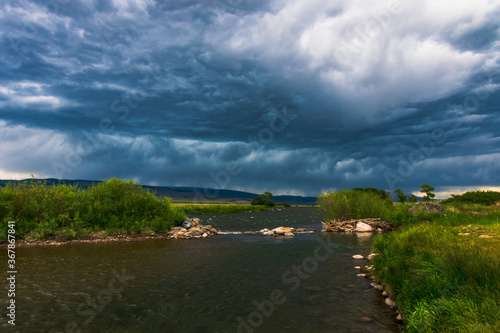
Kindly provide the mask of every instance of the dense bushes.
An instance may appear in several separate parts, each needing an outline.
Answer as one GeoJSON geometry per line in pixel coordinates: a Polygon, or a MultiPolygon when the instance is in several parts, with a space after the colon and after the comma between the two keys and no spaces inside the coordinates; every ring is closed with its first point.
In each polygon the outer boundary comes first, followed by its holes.
{"type": "Polygon", "coordinates": [[[7,221],[12,220],[16,221],[16,227],[17,235],[23,235],[30,234],[34,237],[41,238],[60,233],[69,239],[92,231],[103,230],[114,232],[130,231],[141,232],[160,232],[167,231],[172,227],[181,223],[185,218],[185,214],[176,208],[172,207],[169,198],[159,199],[138,184],[130,181],[111,179],[84,190],[80,190],[74,186],[60,185],[53,185],[49,186],[43,182],[21,183],[15,186],[8,185],[4,188],[0,188],[0,238],[6,238],[7,221]]]}
{"type": "Polygon", "coordinates": [[[394,203],[389,197],[382,199],[380,195],[369,191],[349,190],[341,190],[337,192],[326,192],[321,194],[318,198],[318,204],[320,205],[320,209],[326,220],[338,220],[340,221],[352,219],[371,218],[383,218],[393,209],[394,203]]]}
{"type": "Polygon", "coordinates": [[[490,206],[500,201],[500,192],[490,191],[471,191],[465,193],[461,195],[452,195],[452,197],[442,201],[442,203],[447,204],[462,204],[460,203],[469,204],[478,204],[490,206]]]}

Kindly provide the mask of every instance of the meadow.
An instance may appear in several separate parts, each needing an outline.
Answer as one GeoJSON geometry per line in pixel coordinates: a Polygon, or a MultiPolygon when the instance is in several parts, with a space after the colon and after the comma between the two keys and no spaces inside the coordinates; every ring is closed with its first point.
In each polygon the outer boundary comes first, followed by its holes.
{"type": "Polygon", "coordinates": [[[406,332],[500,332],[500,204],[484,200],[495,196],[490,193],[468,194],[460,198],[445,201],[442,205],[444,213],[429,212],[422,208],[413,212],[409,210],[414,204],[392,202],[374,195],[352,191],[343,190],[338,192],[323,193],[318,199],[321,204],[320,208],[326,219],[333,220],[374,217],[382,218],[397,227],[395,231],[376,236],[372,250],[378,254],[373,261],[375,277],[385,286],[397,303],[399,311],[403,316],[406,332]],[[486,202],[493,205],[478,204],[473,202],[486,202]]]}
{"type": "Polygon", "coordinates": [[[273,207],[263,206],[258,206],[247,204],[218,203],[174,203],[173,205],[183,211],[186,215],[209,214],[238,213],[247,212],[255,212],[269,210],[273,207]]]}

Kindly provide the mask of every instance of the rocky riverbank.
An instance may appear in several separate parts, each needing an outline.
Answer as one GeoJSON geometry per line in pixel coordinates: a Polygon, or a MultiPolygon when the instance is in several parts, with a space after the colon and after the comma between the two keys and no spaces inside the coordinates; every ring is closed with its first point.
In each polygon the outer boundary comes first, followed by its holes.
{"type": "Polygon", "coordinates": [[[379,292],[381,296],[385,298],[384,302],[388,306],[394,309],[396,314],[396,318],[399,322],[403,322],[403,316],[399,311],[397,305],[395,301],[395,297],[393,293],[388,286],[384,284],[377,280],[373,274],[374,268],[371,262],[378,253],[372,253],[365,257],[362,255],[357,254],[352,256],[353,259],[357,261],[367,260],[369,264],[365,265],[354,266],[354,270],[355,269],[361,272],[357,274],[357,277],[361,277],[372,280],[371,285],[375,291],[379,292]]]}
{"type": "Polygon", "coordinates": [[[188,219],[183,222],[182,226],[178,227],[174,227],[168,234],[167,239],[179,239],[202,238],[206,238],[213,235],[217,235],[218,231],[210,225],[203,226],[199,218],[194,218],[192,219],[188,219]]]}
{"type": "MultiPolygon", "coordinates": [[[[219,233],[216,229],[209,225],[206,226],[202,225],[200,219],[196,218],[183,221],[183,226],[173,228],[169,232],[163,233],[138,233],[134,232],[115,234],[110,234],[104,230],[90,233],[83,238],[73,239],[66,239],[64,236],[58,235],[51,236],[43,239],[39,239],[29,236],[16,241],[16,247],[51,246],[58,246],[72,244],[97,243],[138,241],[152,239],[179,239],[206,238],[219,233]]],[[[6,247],[8,242],[0,245],[6,247]]]]}
{"type": "Polygon", "coordinates": [[[368,218],[366,219],[353,220],[343,221],[331,221],[327,223],[322,222],[323,226],[322,232],[341,232],[345,233],[360,232],[381,232],[390,230],[394,229],[388,223],[379,219],[373,218],[368,218]]]}

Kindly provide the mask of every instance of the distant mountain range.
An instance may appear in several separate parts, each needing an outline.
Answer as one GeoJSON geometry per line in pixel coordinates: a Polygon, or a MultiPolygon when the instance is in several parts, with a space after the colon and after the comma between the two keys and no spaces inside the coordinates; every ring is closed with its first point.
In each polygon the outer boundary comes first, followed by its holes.
{"type": "MultiPolygon", "coordinates": [[[[190,187],[154,186],[142,185],[142,187],[151,190],[157,197],[170,197],[173,201],[192,202],[204,202],[202,201],[217,202],[248,203],[260,194],[233,190],[190,187]]],[[[316,204],[317,197],[308,197],[285,195],[279,196],[272,196],[276,203],[288,203],[292,205],[312,205],[316,204]]],[[[46,181],[48,185],[59,184],[73,185],[83,189],[99,184],[102,181],[76,180],[72,180],[48,178],[49,179],[38,179],[35,181],[46,181]]],[[[16,184],[22,182],[30,182],[34,180],[25,178],[24,180],[0,180],[0,186],[4,186],[8,183],[16,184]]]]}

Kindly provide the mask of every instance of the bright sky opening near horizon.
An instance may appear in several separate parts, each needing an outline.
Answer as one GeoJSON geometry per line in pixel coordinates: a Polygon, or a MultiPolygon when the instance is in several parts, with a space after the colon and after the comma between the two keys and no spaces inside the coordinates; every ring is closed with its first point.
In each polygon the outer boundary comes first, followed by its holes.
{"type": "Polygon", "coordinates": [[[99,180],[121,177],[152,185],[209,187],[281,194],[317,195],[323,191],[357,187],[372,187],[417,193],[424,182],[433,186],[440,197],[473,189],[500,189],[500,1],[492,0],[363,1],[359,0],[223,0],[203,1],[77,0],[25,1],[3,1],[0,7],[0,179],[36,177],[99,180]]]}

